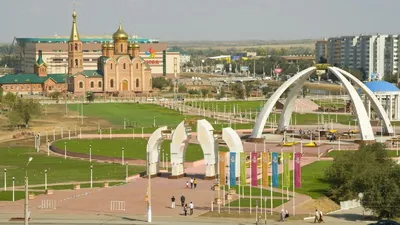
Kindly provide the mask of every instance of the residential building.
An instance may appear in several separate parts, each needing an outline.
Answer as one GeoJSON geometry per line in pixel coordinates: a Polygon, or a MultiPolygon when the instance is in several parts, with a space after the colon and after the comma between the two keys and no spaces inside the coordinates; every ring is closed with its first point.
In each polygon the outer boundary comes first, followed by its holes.
{"type": "Polygon", "coordinates": [[[318,63],[320,62],[322,56],[325,59],[327,59],[328,55],[327,48],[327,38],[325,38],[325,39],[317,41],[315,45],[315,62],[318,63]]]}

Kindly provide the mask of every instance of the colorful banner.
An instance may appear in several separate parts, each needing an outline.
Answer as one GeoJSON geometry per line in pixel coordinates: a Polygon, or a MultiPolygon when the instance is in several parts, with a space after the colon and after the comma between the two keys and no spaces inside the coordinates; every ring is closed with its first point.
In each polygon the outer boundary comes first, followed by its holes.
{"type": "Polygon", "coordinates": [[[297,188],[301,188],[302,184],[301,186],[301,158],[302,156],[300,152],[296,152],[298,153],[295,153],[295,187],[297,188]]]}
{"type": "Polygon", "coordinates": [[[246,186],[246,153],[242,152],[240,154],[240,185],[245,186],[246,186]]]}
{"type": "Polygon", "coordinates": [[[272,154],[272,186],[276,188],[279,186],[279,182],[278,169],[278,153],[274,152],[272,154]]]}
{"type": "Polygon", "coordinates": [[[269,159],[269,153],[265,152],[263,152],[262,155],[262,185],[263,187],[267,187],[269,186],[268,177],[269,177],[268,175],[269,159]]]}
{"type": "Polygon", "coordinates": [[[291,156],[291,153],[283,153],[283,187],[290,187],[290,175],[289,164],[291,156]]]}
{"type": "Polygon", "coordinates": [[[257,172],[257,168],[258,164],[257,161],[258,153],[254,152],[253,152],[251,154],[251,186],[258,186],[257,172]]]}
{"type": "Polygon", "coordinates": [[[226,164],[226,152],[219,152],[219,171],[220,185],[222,186],[226,185],[226,170],[225,172],[226,164]]]}
{"type": "Polygon", "coordinates": [[[230,163],[229,161],[230,169],[230,186],[236,186],[236,152],[230,152],[230,163]]]}

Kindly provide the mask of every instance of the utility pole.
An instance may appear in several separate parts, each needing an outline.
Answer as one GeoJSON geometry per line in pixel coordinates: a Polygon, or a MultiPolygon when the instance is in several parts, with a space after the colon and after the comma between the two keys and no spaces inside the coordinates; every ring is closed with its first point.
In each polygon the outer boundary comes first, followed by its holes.
{"type": "Polygon", "coordinates": [[[253,74],[254,78],[256,73],[255,72],[255,59],[254,57],[253,64],[253,74]]]}
{"type": "Polygon", "coordinates": [[[68,75],[67,68],[67,64],[64,65],[65,71],[65,93],[64,91],[65,95],[64,93],[65,101],[65,114],[66,116],[68,111],[67,104],[67,99],[68,83],[68,75]]]}
{"type": "Polygon", "coordinates": [[[174,80],[175,78],[174,87],[174,100],[176,100],[177,84],[178,80],[177,79],[177,59],[178,58],[174,57],[174,80]]]}

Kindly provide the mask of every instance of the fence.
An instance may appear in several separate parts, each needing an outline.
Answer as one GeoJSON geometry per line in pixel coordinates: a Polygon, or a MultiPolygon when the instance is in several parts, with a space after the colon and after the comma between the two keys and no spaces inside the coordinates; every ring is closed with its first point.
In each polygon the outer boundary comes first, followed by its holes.
{"type": "Polygon", "coordinates": [[[39,208],[44,209],[56,209],[56,201],[54,200],[42,200],[41,205],[41,207],[39,208]]]}
{"type": "Polygon", "coordinates": [[[361,206],[360,201],[357,199],[353,199],[355,200],[351,200],[340,202],[340,208],[341,210],[345,210],[354,208],[359,207],[361,206]]]}
{"type": "Polygon", "coordinates": [[[126,210],[125,205],[125,201],[111,201],[110,206],[110,210],[113,211],[124,211],[126,210]]]}

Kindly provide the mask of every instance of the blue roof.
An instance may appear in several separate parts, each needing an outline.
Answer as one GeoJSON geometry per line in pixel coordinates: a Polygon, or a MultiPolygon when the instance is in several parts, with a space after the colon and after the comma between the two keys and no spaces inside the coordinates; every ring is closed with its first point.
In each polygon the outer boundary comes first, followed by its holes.
{"type": "Polygon", "coordinates": [[[400,89],[396,87],[396,86],[391,83],[384,81],[371,81],[364,84],[373,92],[393,92],[400,91],[400,89]]]}

